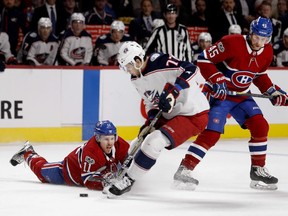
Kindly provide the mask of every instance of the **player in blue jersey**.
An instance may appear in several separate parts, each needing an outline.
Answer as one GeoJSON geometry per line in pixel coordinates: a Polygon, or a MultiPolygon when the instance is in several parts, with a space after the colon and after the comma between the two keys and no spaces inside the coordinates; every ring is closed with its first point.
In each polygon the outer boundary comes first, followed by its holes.
{"type": "MultiPolygon", "coordinates": [[[[121,195],[130,190],[134,182],[139,179],[152,168],[163,149],[173,149],[182,144],[191,137],[199,134],[205,129],[207,122],[209,105],[205,97],[194,78],[199,70],[196,66],[189,62],[185,61],[181,61],[168,54],[158,53],[154,53],[147,57],[142,47],[137,42],[125,42],[121,47],[118,54],[118,61],[121,69],[131,74],[131,81],[144,101],[145,106],[148,117],[146,123],[141,127],[140,134],[145,132],[150,122],[161,109],[163,114],[156,124],[154,131],[147,135],[127,172],[125,176],[114,183],[109,189],[108,196],[121,195]]],[[[185,173],[181,180],[185,181],[185,173]]]]}

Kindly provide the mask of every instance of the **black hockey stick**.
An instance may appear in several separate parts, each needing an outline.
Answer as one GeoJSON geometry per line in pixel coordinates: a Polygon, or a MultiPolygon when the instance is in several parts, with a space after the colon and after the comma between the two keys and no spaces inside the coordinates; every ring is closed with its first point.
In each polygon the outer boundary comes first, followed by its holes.
{"type": "Polygon", "coordinates": [[[270,95],[259,94],[255,93],[244,92],[228,91],[228,95],[233,96],[249,96],[261,98],[273,99],[274,96],[270,95]]]}
{"type": "Polygon", "coordinates": [[[159,111],[149,125],[146,131],[147,131],[146,133],[142,134],[138,138],[136,142],[130,152],[127,156],[120,169],[118,172],[118,177],[120,178],[124,176],[128,167],[128,166],[131,162],[138,151],[147,134],[149,134],[151,130],[154,126],[158,120],[161,116],[162,114],[162,110],[159,110],[159,111]]]}

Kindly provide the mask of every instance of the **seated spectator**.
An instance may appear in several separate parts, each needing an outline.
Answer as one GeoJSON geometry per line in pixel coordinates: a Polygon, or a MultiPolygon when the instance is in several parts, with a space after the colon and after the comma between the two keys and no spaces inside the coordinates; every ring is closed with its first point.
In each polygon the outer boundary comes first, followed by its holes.
{"type": "Polygon", "coordinates": [[[121,21],[116,20],[111,24],[110,33],[101,36],[96,40],[95,45],[94,55],[92,61],[92,65],[102,65],[107,66],[118,65],[117,58],[117,54],[124,41],[131,41],[131,37],[129,35],[125,34],[125,27],[123,22],[121,21]]]}
{"type": "Polygon", "coordinates": [[[208,20],[208,30],[211,35],[213,39],[213,42],[215,42],[222,38],[223,36],[228,35],[228,30],[231,25],[236,24],[240,25],[243,30],[248,31],[248,24],[245,19],[243,15],[241,14],[236,13],[235,8],[235,0],[223,0],[222,3],[222,7],[220,11],[215,15],[215,17],[208,20]]]}
{"type": "Polygon", "coordinates": [[[160,14],[156,14],[153,10],[152,0],[142,0],[141,3],[141,15],[130,22],[129,28],[129,32],[128,32],[132,39],[133,40],[137,42],[143,47],[145,46],[151,35],[153,30],[153,21],[158,18],[160,18],[160,14]]]}
{"type": "Polygon", "coordinates": [[[274,58],[274,62],[273,66],[282,67],[287,67],[288,65],[288,28],[284,31],[282,39],[278,41],[273,44],[274,58]]]}
{"type": "Polygon", "coordinates": [[[231,25],[228,30],[228,33],[229,35],[234,34],[242,34],[242,31],[240,26],[236,24],[232,25],[231,25]]]}
{"type": "Polygon", "coordinates": [[[6,32],[9,36],[10,48],[13,55],[16,56],[17,54],[17,48],[19,41],[20,43],[19,37],[20,29],[21,29],[23,34],[26,34],[27,31],[26,26],[25,16],[23,12],[17,7],[16,6],[16,0],[3,0],[3,5],[0,9],[1,13],[0,15],[1,17],[0,22],[1,26],[1,30],[2,32],[6,32]]]}
{"type": "MultiPolygon", "coordinates": [[[[7,33],[5,32],[0,32],[0,58],[1,64],[18,64],[17,60],[13,54],[11,52],[9,40],[9,37],[7,33]]],[[[1,69],[1,65],[0,67],[1,69]]]]}
{"type": "Polygon", "coordinates": [[[62,39],[61,44],[59,50],[59,56],[58,60],[60,65],[89,65],[92,57],[93,49],[92,38],[90,34],[85,30],[85,18],[82,13],[73,13],[71,16],[70,23],[71,27],[66,30],[62,39]]]}
{"type": "Polygon", "coordinates": [[[211,33],[205,32],[201,32],[198,37],[198,38],[197,42],[192,43],[191,48],[192,46],[192,63],[196,65],[197,65],[197,60],[199,55],[202,51],[210,46],[211,46],[212,42],[212,38],[210,34],[211,33]]]}
{"type": "Polygon", "coordinates": [[[92,10],[87,11],[84,13],[87,26],[88,25],[110,25],[113,21],[114,19],[112,14],[108,13],[108,11],[104,9],[107,3],[107,0],[95,0],[95,5],[92,10]]]}
{"type": "Polygon", "coordinates": [[[31,32],[27,33],[23,40],[21,48],[18,53],[17,57],[19,62],[25,65],[53,65],[55,64],[58,48],[59,47],[58,40],[54,34],[52,34],[52,23],[50,19],[46,17],[41,17],[38,22],[38,32],[31,32]]]}
{"type": "Polygon", "coordinates": [[[183,25],[177,22],[177,7],[172,4],[167,4],[164,14],[164,20],[165,24],[155,28],[145,48],[147,55],[149,55],[154,52],[161,52],[172,55],[181,60],[190,61],[192,60],[192,53],[189,35],[187,28],[183,25]]]}
{"type": "Polygon", "coordinates": [[[192,16],[190,20],[189,26],[193,26],[208,27],[207,19],[206,14],[206,1],[204,0],[196,0],[195,4],[196,10],[196,11],[192,16]]]}

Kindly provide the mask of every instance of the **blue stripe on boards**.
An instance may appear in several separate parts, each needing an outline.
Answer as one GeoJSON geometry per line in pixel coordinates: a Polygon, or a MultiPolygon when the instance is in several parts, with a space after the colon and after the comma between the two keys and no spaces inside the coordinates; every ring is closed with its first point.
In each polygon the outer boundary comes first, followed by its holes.
{"type": "Polygon", "coordinates": [[[95,123],[99,120],[99,104],[100,82],[100,70],[84,70],[83,85],[83,103],[82,124],[82,140],[86,140],[90,139],[94,132],[94,127],[95,123]]]}

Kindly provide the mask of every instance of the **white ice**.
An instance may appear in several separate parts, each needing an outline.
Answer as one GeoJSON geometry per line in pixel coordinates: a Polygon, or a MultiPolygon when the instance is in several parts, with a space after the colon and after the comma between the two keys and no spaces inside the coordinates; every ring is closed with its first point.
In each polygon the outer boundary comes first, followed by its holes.
{"type": "MultiPolygon", "coordinates": [[[[135,182],[134,186],[130,192],[116,199],[108,199],[99,191],[91,191],[85,188],[52,185],[40,183],[29,167],[22,164],[15,167],[11,166],[9,162],[12,155],[22,147],[22,142],[4,145],[0,144],[0,212],[1,216],[83,216],[114,216],[179,216],[279,216],[288,216],[288,140],[282,139],[269,140],[267,159],[267,166],[271,174],[279,178],[278,191],[258,191],[249,187],[250,156],[248,152],[247,140],[228,140],[222,140],[212,149],[208,153],[204,159],[195,170],[195,177],[201,182],[195,191],[179,191],[171,188],[173,175],[187,149],[189,142],[178,148],[170,151],[164,150],[161,154],[156,164],[144,178],[135,182]],[[88,198],[79,197],[79,193],[88,193],[88,198]]],[[[67,144],[59,143],[34,143],[34,149],[49,161],[60,161],[80,143],[67,144]]]]}

